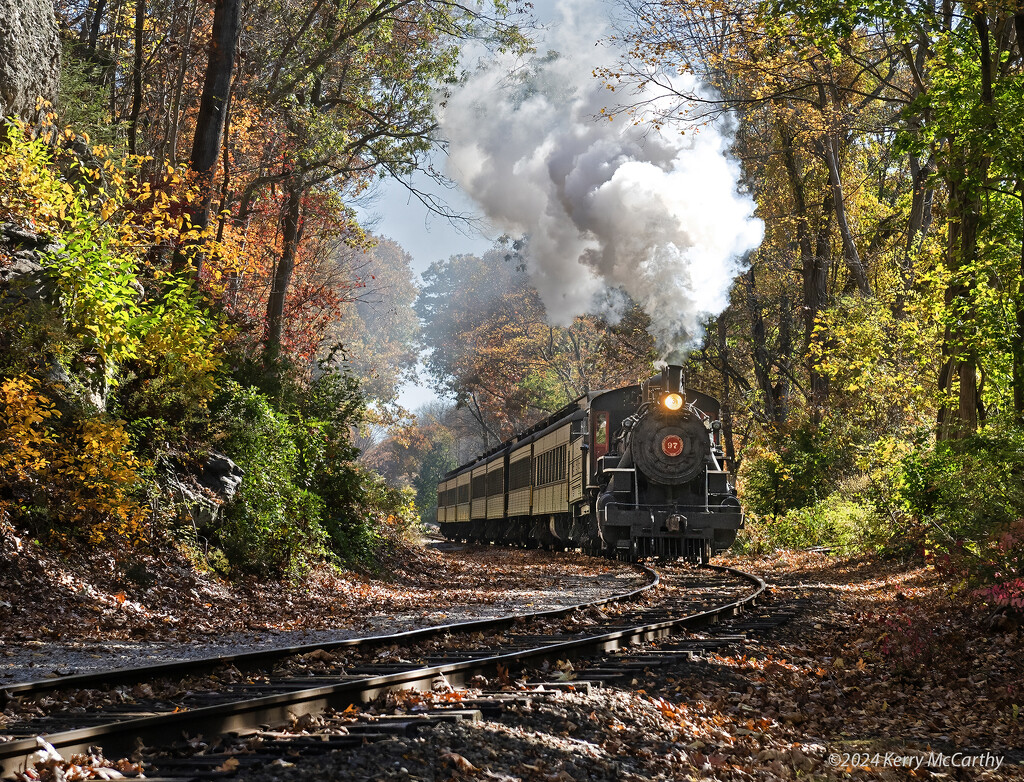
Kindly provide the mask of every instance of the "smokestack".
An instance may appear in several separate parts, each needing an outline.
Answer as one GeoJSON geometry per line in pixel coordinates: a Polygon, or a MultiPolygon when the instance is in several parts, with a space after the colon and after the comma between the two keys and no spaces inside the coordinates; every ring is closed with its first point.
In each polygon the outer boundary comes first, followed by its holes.
{"type": "Polygon", "coordinates": [[[677,393],[684,396],[684,382],[683,367],[678,365],[666,365],[662,367],[662,389],[664,393],[677,393]]]}

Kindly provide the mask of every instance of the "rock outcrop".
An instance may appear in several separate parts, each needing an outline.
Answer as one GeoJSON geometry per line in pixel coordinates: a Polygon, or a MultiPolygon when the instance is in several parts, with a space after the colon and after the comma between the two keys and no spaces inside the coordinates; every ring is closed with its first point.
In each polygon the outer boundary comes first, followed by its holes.
{"type": "Polygon", "coordinates": [[[234,498],[246,472],[227,456],[211,450],[198,460],[181,456],[161,459],[161,480],[176,508],[180,518],[187,523],[191,522],[198,531],[215,527],[220,518],[223,506],[234,498]]]}
{"type": "Polygon", "coordinates": [[[30,122],[37,119],[37,102],[40,97],[55,104],[57,100],[61,46],[52,0],[0,0],[0,117],[17,116],[30,122]]]}
{"type": "Polygon", "coordinates": [[[44,253],[63,250],[59,244],[54,243],[47,237],[22,228],[13,223],[0,223],[0,306],[12,306],[18,302],[35,302],[51,300],[56,296],[53,284],[47,277],[40,262],[44,253]]]}
{"type": "MultiPolygon", "coordinates": [[[[47,321],[60,322],[62,316],[55,277],[45,267],[46,256],[65,255],[65,246],[59,241],[9,222],[0,223],[0,312],[9,317],[13,313],[19,322],[39,324],[47,321]]],[[[47,351],[37,357],[39,376],[55,394],[53,399],[62,415],[76,410],[105,411],[109,386],[104,366],[94,358],[72,362],[78,366],[73,372],[53,354],[47,351]]]]}
{"type": "Polygon", "coordinates": [[[197,476],[199,483],[203,486],[229,501],[234,497],[243,480],[245,473],[243,469],[227,456],[211,450],[206,455],[202,470],[197,476]]]}

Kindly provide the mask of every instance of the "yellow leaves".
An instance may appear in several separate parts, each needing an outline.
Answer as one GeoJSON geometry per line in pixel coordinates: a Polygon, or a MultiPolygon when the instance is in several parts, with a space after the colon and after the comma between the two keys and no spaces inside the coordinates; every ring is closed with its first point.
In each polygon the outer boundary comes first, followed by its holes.
{"type": "Polygon", "coordinates": [[[130,442],[121,422],[96,417],[84,420],[69,437],[65,437],[53,457],[53,472],[48,483],[50,490],[62,503],[53,509],[95,542],[113,536],[137,537],[143,530],[147,514],[146,509],[132,494],[141,484],[140,463],[130,449],[130,442]]]}
{"type": "Polygon", "coordinates": [[[0,473],[5,473],[19,480],[31,480],[33,474],[48,467],[47,449],[55,440],[45,425],[48,419],[61,416],[59,412],[38,390],[38,385],[35,380],[24,374],[4,382],[0,389],[0,398],[4,403],[0,418],[0,473]]]}
{"type": "Polygon", "coordinates": [[[37,381],[24,374],[4,381],[0,387],[0,399],[4,403],[0,415],[0,473],[8,484],[22,484],[25,490],[43,486],[53,519],[78,528],[96,541],[114,534],[136,536],[142,530],[146,516],[146,510],[131,494],[140,483],[140,464],[130,449],[129,439],[120,422],[111,422],[98,417],[85,420],[73,427],[59,430],[55,426],[62,415],[41,392],[37,381]]]}

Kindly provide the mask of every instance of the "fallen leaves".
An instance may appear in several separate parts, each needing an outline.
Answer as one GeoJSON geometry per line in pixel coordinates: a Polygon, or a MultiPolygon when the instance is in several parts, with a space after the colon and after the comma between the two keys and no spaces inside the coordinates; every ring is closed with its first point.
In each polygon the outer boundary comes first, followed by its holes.
{"type": "Polygon", "coordinates": [[[41,737],[37,737],[36,742],[40,748],[32,758],[32,765],[13,776],[17,782],[83,782],[87,780],[111,780],[144,776],[142,764],[123,759],[116,761],[108,761],[97,748],[91,748],[89,754],[74,754],[67,761],[47,742],[41,737]]]}
{"type": "Polygon", "coordinates": [[[462,772],[471,772],[476,771],[476,767],[462,755],[453,752],[449,752],[441,755],[441,760],[450,763],[462,772]]]}
{"type": "Polygon", "coordinates": [[[0,617],[6,644],[44,644],[47,640],[108,642],[112,640],[155,641],[193,641],[228,634],[348,628],[360,631],[372,616],[401,615],[422,625],[449,622],[473,606],[507,606],[509,611],[524,611],[528,605],[550,605],[599,579],[609,593],[626,590],[641,580],[627,567],[577,555],[558,556],[540,551],[501,551],[486,549],[454,552],[412,547],[393,554],[386,581],[324,566],[314,571],[301,583],[262,583],[252,580],[229,584],[198,570],[178,551],[170,547],[149,554],[82,549],[57,553],[33,541],[25,541],[17,555],[0,562],[0,617]],[[142,565],[148,576],[145,584],[134,583],[126,576],[131,564],[142,565]]]}
{"type": "Polygon", "coordinates": [[[213,771],[230,774],[236,772],[240,764],[239,760],[234,757],[230,757],[221,764],[215,767],[213,771]]]}

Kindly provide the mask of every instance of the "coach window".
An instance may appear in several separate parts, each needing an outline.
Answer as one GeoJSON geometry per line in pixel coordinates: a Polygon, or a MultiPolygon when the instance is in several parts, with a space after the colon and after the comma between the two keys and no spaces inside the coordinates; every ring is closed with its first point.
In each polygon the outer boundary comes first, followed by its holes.
{"type": "Polygon", "coordinates": [[[473,499],[481,498],[486,496],[486,482],[487,478],[486,474],[481,474],[472,478],[472,495],[473,499]]]}
{"type": "Polygon", "coordinates": [[[509,490],[512,491],[524,488],[530,486],[531,470],[531,459],[527,457],[511,463],[509,470],[509,490]]]}
{"type": "Polygon", "coordinates": [[[608,431],[609,425],[609,412],[603,411],[598,411],[596,415],[594,426],[594,437],[593,458],[596,459],[608,453],[609,448],[608,439],[609,435],[608,431]]]}
{"type": "Polygon", "coordinates": [[[486,477],[487,493],[488,496],[501,495],[504,490],[504,481],[503,470],[497,469],[488,473],[486,477]]]}

